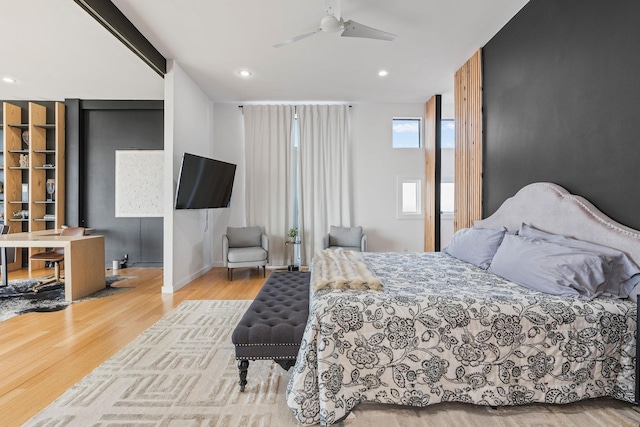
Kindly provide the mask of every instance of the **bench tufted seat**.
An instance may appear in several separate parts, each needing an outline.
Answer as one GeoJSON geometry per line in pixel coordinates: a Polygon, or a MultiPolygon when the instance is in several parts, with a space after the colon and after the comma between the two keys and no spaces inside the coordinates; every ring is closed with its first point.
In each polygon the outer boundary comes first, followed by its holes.
{"type": "Polygon", "coordinates": [[[246,383],[246,376],[250,360],[273,359],[285,369],[294,366],[307,321],[309,312],[309,292],[310,272],[275,272],[271,274],[250,306],[245,313],[232,334],[232,341],[235,346],[236,357],[240,374],[240,386],[242,392],[246,383]]]}

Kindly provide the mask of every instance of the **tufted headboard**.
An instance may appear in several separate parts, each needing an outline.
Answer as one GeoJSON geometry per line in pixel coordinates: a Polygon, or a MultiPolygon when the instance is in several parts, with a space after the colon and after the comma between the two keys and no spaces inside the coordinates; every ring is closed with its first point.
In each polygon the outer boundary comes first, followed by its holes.
{"type": "Polygon", "coordinates": [[[483,220],[475,221],[474,227],[495,229],[504,226],[511,232],[516,232],[523,222],[547,232],[573,237],[577,239],[607,246],[623,251],[640,266],[640,231],[628,227],[614,221],[581,196],[573,195],[561,186],[551,183],[541,182],[528,185],[519,190],[514,196],[506,200],[494,214],[483,220]]]}

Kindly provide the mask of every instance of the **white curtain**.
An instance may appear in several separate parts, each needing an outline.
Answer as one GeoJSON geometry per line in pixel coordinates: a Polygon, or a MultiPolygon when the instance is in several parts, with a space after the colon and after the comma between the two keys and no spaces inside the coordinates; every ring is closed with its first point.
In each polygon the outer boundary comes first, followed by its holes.
{"type": "Polygon", "coordinates": [[[274,266],[284,266],[290,263],[285,250],[285,238],[287,230],[293,227],[293,199],[294,193],[293,180],[294,174],[293,151],[294,106],[280,105],[246,105],[242,108],[244,113],[246,176],[246,226],[262,226],[269,239],[269,252],[270,264],[274,266]]]}
{"type": "Polygon", "coordinates": [[[349,109],[348,105],[304,105],[297,108],[299,131],[299,152],[300,158],[298,194],[299,210],[299,227],[302,244],[301,257],[301,264],[309,265],[315,251],[322,249],[322,237],[328,233],[330,225],[351,226],[350,128],[349,109]]]}

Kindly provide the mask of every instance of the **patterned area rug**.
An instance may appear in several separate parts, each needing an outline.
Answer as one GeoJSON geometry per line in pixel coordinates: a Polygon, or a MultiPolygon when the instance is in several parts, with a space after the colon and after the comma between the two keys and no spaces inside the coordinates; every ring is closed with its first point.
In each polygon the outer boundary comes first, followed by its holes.
{"type": "MultiPolygon", "coordinates": [[[[13,280],[9,282],[7,287],[0,287],[0,322],[21,314],[32,312],[48,312],[62,310],[72,303],[65,301],[64,283],[52,283],[42,287],[38,292],[33,292],[31,288],[39,282],[35,279],[25,279],[23,280],[13,280]]],[[[95,293],[83,298],[76,300],[76,302],[100,298],[131,289],[131,287],[110,287],[113,283],[130,277],[115,275],[108,275],[106,278],[106,284],[105,288],[95,293]]]]}
{"type": "MultiPolygon", "coordinates": [[[[32,427],[53,426],[263,426],[298,426],[285,402],[285,390],[290,375],[272,361],[258,361],[250,363],[247,388],[244,393],[239,392],[237,368],[230,335],[251,301],[186,301],[66,392],[57,400],[25,424],[32,427]]],[[[340,426],[484,426],[494,424],[502,426],[524,426],[557,425],[582,427],[591,426],[638,426],[640,416],[633,405],[608,399],[598,399],[575,404],[551,406],[535,405],[494,409],[462,404],[439,404],[424,408],[406,408],[362,403],[340,426]]]]}

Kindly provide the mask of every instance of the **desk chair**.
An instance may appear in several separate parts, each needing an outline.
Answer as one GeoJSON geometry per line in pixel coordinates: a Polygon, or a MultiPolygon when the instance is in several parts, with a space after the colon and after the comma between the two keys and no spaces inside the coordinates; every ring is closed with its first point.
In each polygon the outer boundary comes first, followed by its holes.
{"type": "MultiPolygon", "coordinates": [[[[54,263],[54,277],[43,281],[39,281],[39,283],[33,287],[33,291],[37,292],[38,288],[52,282],[61,282],[60,277],[60,264],[64,259],[64,248],[54,248],[52,250],[35,254],[30,257],[31,260],[38,261],[46,261],[54,263]]],[[[83,236],[85,229],[81,227],[69,227],[62,229],[60,236],[83,236]]]]}
{"type": "MultiPolygon", "coordinates": [[[[7,264],[9,264],[15,262],[15,258],[16,250],[15,248],[6,248],[6,255],[7,261],[6,259],[7,264]]],[[[4,225],[0,226],[0,234],[8,234],[10,229],[11,228],[7,225],[4,225]]]]}

